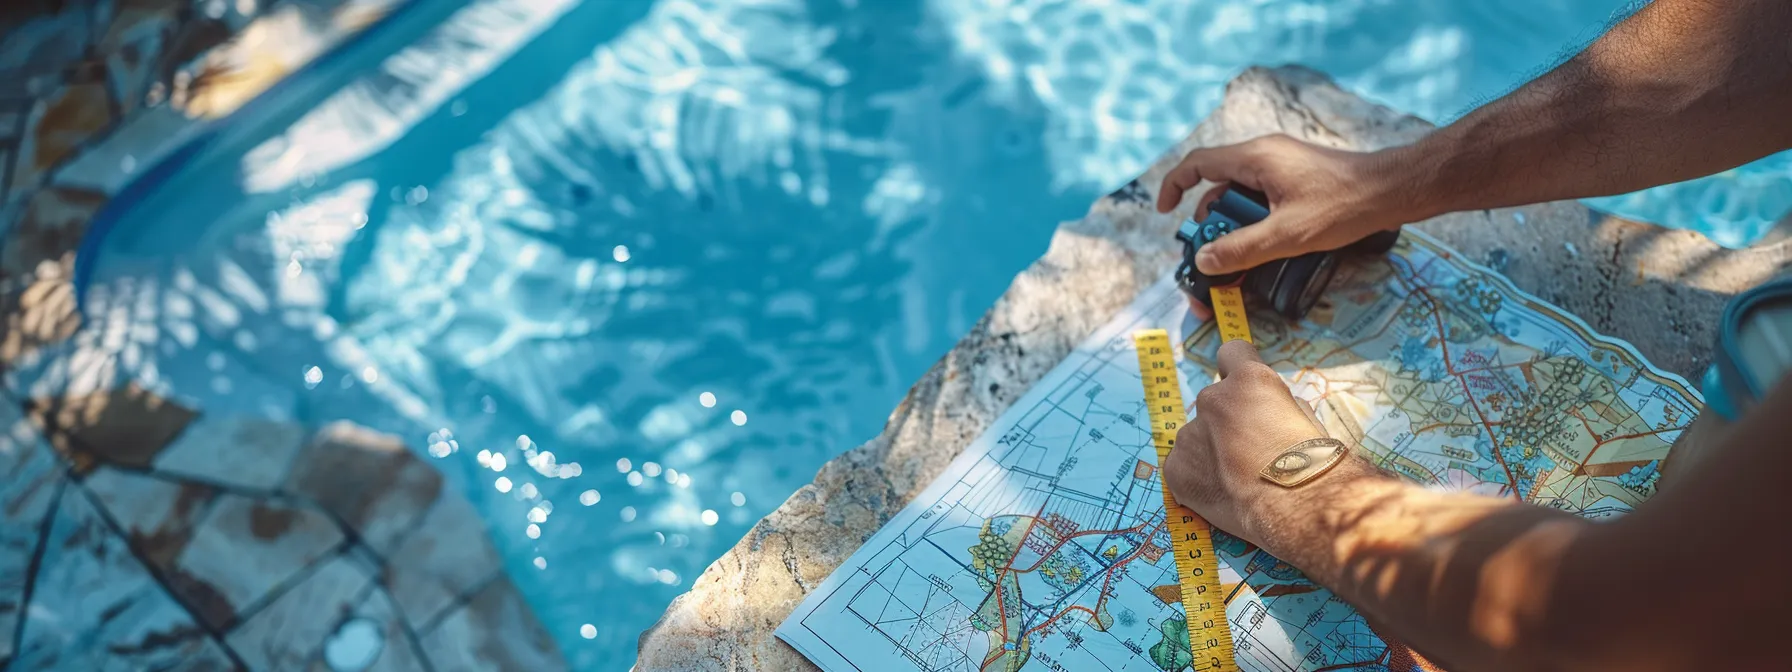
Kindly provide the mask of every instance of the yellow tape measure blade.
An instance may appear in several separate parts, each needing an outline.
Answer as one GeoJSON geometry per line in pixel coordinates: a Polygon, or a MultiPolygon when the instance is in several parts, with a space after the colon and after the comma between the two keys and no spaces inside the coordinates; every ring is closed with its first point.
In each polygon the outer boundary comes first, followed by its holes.
{"type": "MultiPolygon", "coordinates": [[[[1190,666],[1198,672],[1232,672],[1236,670],[1231,633],[1225,617],[1225,604],[1221,589],[1218,563],[1212,543],[1210,525],[1192,511],[1175,502],[1166,483],[1162,482],[1166,521],[1171,543],[1190,644],[1190,666]]],[[[1158,460],[1160,482],[1178,431],[1186,418],[1171,342],[1165,329],[1151,329],[1135,332],[1134,337],[1158,460]]]]}
{"type": "Polygon", "coordinates": [[[1221,335],[1222,343],[1234,340],[1252,341],[1242,293],[1237,285],[1227,286],[1214,286],[1210,288],[1215,320],[1221,335]]]}

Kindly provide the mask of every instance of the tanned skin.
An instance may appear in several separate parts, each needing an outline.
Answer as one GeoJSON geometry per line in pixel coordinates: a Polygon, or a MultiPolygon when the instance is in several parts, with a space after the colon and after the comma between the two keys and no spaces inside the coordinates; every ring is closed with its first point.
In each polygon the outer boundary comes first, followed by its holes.
{"type": "MultiPolygon", "coordinates": [[[[1387,476],[1355,458],[1305,486],[1287,490],[1260,478],[1256,472],[1288,446],[1325,432],[1249,344],[1233,341],[1220,349],[1221,381],[1202,390],[1165,471],[1175,497],[1223,528],[1290,562],[1355,605],[1384,631],[1449,670],[1759,670],[1792,668],[1783,640],[1792,624],[1792,438],[1792,386],[1782,384],[1650,500],[1616,522],[1598,523],[1505,498],[1436,492],[1387,476]]],[[[1206,273],[1232,272],[1303,252],[1341,247],[1368,234],[1448,212],[1615,194],[1717,172],[1792,147],[1792,3],[1787,0],[1658,0],[1620,23],[1582,53],[1527,85],[1408,146],[1365,154],[1321,148],[1280,136],[1191,152],[1163,181],[1157,209],[1168,213],[1198,184],[1201,211],[1231,182],[1262,190],[1271,200],[1271,217],[1204,247],[1197,263],[1206,273]]]]}

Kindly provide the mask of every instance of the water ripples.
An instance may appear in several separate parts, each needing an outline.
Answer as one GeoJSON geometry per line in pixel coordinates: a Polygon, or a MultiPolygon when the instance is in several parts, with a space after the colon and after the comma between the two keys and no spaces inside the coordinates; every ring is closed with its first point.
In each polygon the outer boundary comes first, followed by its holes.
{"type": "MultiPolygon", "coordinates": [[[[470,495],[488,522],[512,574],[578,668],[625,667],[639,632],[718,555],[834,455],[874,436],[905,389],[967,329],[1023,266],[1042,253],[1051,229],[1139,171],[1219,103],[1225,81],[1251,63],[1308,62],[1373,97],[1442,120],[1507,87],[1598,25],[1621,1],[1513,0],[1498,6],[1402,1],[977,0],[672,0],[632,2],[542,0],[537,9],[565,14],[551,28],[517,21],[528,13],[482,9],[511,30],[449,30],[452,35],[511,35],[528,43],[490,45],[504,62],[457,43],[442,75],[465,90],[433,84],[415,56],[394,61],[403,76],[371,75],[346,97],[247,156],[213,210],[155,209],[114,245],[98,293],[117,302],[160,291],[162,341],[126,344],[131,361],[207,409],[278,401],[304,421],[346,418],[405,436],[470,495]],[[270,386],[217,385],[240,361],[272,379],[270,386]],[[346,118],[362,119],[364,145],[308,154],[293,149],[360,137],[346,118]],[[189,355],[207,347],[231,356],[209,369],[189,355]]],[[[1744,240],[1792,205],[1784,156],[1710,180],[1601,201],[1608,207],[1697,225],[1725,242],[1744,240]]]]}

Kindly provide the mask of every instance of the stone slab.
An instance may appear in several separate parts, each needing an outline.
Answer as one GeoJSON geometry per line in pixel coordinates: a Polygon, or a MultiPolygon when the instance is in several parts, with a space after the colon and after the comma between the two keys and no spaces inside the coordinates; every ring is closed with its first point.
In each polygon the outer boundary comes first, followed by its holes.
{"type": "Polygon", "coordinates": [[[165,571],[174,590],[211,626],[222,630],[244,617],[250,617],[266,598],[325,556],[334,553],[346,538],[341,529],[320,511],[298,503],[270,498],[257,499],[233,494],[223,494],[209,516],[201,522],[178,558],[165,571]]]}
{"type": "Polygon", "coordinates": [[[345,521],[374,552],[387,557],[403,534],[412,529],[442,493],[442,477],[434,468],[418,459],[397,437],[378,433],[350,423],[337,422],[320,429],[300,454],[288,478],[286,489],[319,503],[339,519],[345,521]]]}
{"type": "Polygon", "coordinates": [[[149,563],[164,567],[172,565],[189,543],[198,524],[210,511],[216,495],[215,489],[194,483],[185,483],[103,466],[81,483],[118,524],[129,542],[149,563]]]}
{"type": "Polygon", "coordinates": [[[405,538],[387,560],[385,579],[394,600],[412,628],[422,628],[435,622],[446,609],[501,573],[503,568],[482,519],[464,496],[457,492],[445,492],[415,530],[405,538]]]}
{"type": "MultiPolygon", "coordinates": [[[[0,406],[0,515],[0,581],[0,633],[15,632],[23,610],[26,591],[31,582],[32,563],[43,541],[45,527],[50,523],[49,512],[63,485],[63,465],[55,459],[48,446],[24,418],[15,405],[0,406]]],[[[13,656],[14,638],[0,634],[0,661],[13,656]]]]}
{"type": "Polygon", "coordinates": [[[554,672],[568,669],[551,639],[508,578],[501,578],[488,584],[463,605],[450,612],[433,630],[422,634],[422,648],[437,672],[471,672],[487,670],[529,670],[533,672],[554,672]]]}
{"type": "Polygon", "coordinates": [[[139,468],[150,467],[158,454],[196,417],[196,412],[133,384],[114,389],[76,396],[55,396],[33,399],[28,408],[33,420],[58,452],[68,457],[78,472],[85,472],[102,463],[139,468]]]}
{"type": "Polygon", "coordinates": [[[282,484],[306,437],[304,427],[290,422],[251,416],[207,417],[194,423],[156,457],[153,465],[160,471],[210,482],[257,490],[274,490],[282,484]]]}
{"type": "Polygon", "coordinates": [[[154,669],[227,670],[236,668],[222,647],[164,590],[129,551],[123,539],[110,527],[80,487],[63,488],[20,636],[20,644],[9,669],[30,670],[77,670],[131,672],[154,669]]]}
{"type": "Polygon", "coordinates": [[[341,672],[346,669],[364,672],[423,672],[428,669],[412,632],[405,624],[390,596],[383,590],[375,589],[354,611],[351,617],[325,642],[323,655],[311,665],[312,672],[341,672]],[[371,631],[355,632],[351,628],[363,628],[371,631]],[[352,663],[365,663],[356,668],[352,663]]]}
{"type": "Polygon", "coordinates": [[[97,52],[106,55],[106,64],[113,95],[123,115],[129,115],[138,108],[151,81],[157,78],[162,47],[168,34],[174,31],[180,18],[181,10],[194,4],[191,0],[118,0],[113,3],[111,15],[97,41],[97,52]]]}
{"type": "Polygon", "coordinates": [[[88,48],[93,38],[94,3],[71,3],[42,0],[15,0],[0,4],[0,38],[0,71],[8,74],[0,93],[18,93],[12,87],[28,90],[41,80],[50,78],[79,58],[88,48]]]}
{"type": "MultiPolygon", "coordinates": [[[[1220,108],[1137,180],[1096,203],[1082,220],[1060,225],[1045,256],[1028,268],[962,340],[916,383],[877,438],[833,460],[703,573],[641,638],[637,670],[800,670],[814,667],[772,633],[800,600],[938,475],[960,451],[1079,342],[1174,265],[1178,251],[1170,236],[1192,205],[1166,216],[1151,209],[1162,176],[1187,150],[1281,133],[1337,147],[1365,149],[1409,142],[1430,130],[1424,121],[1363,100],[1309,69],[1249,69],[1229,84],[1220,108]]],[[[1786,242],[1729,252],[1694,234],[1599,218],[1576,204],[1558,203],[1442,217],[1416,225],[1471,257],[1504,270],[1518,286],[1579,314],[1597,331],[1630,340],[1651,362],[1693,379],[1709,361],[1710,321],[1730,295],[1787,266],[1786,242]]]]}
{"type": "Polygon", "coordinates": [[[301,670],[321,655],[323,643],[363,597],[372,579],[346,556],[338,555],[320,565],[300,582],[226,636],[226,641],[252,670],[301,670]]]}
{"type": "Polygon", "coordinates": [[[229,305],[223,296],[182,295],[183,287],[107,286],[89,295],[92,323],[82,326],[69,281],[74,250],[105,200],[200,128],[204,117],[218,117],[400,4],[395,0],[123,0],[75,3],[24,0],[0,4],[0,233],[1,375],[15,399],[0,396],[0,604],[0,667],[11,669],[318,669],[324,647],[347,618],[376,624],[388,643],[368,670],[431,669],[404,609],[375,578],[402,585],[430,624],[445,623],[444,667],[478,669],[563,669],[557,650],[505,581],[481,520],[460,494],[441,490],[440,476],[394,438],[333,426],[308,443],[292,385],[224,356],[228,344],[248,354],[276,346],[210,308],[229,305]],[[207,391],[201,416],[194,391],[207,391]],[[309,467],[289,475],[295,459],[309,467]]]}
{"type": "Polygon", "coordinates": [[[74,155],[85,143],[113,125],[116,121],[111,110],[110,92],[105,80],[103,64],[92,63],[72,66],[74,73],[52,93],[40,99],[28,117],[21,145],[20,160],[16,163],[13,180],[16,194],[39,183],[57,166],[74,155]]]}
{"type": "Polygon", "coordinates": [[[81,189],[107,195],[114,195],[127,184],[161,160],[171,151],[195,136],[200,127],[167,105],[144,109],[130,117],[108,136],[68,160],[54,175],[53,184],[81,189]]]}
{"type": "Polygon", "coordinates": [[[26,189],[19,173],[27,158],[17,154],[11,177],[11,190],[14,195],[29,191],[33,193],[24,203],[18,217],[5,229],[6,243],[0,252],[0,310],[5,310],[5,333],[0,336],[0,361],[10,363],[42,345],[67,339],[78,326],[71,280],[73,256],[90,219],[107,202],[104,193],[81,188],[55,187],[39,190],[26,189]]]}

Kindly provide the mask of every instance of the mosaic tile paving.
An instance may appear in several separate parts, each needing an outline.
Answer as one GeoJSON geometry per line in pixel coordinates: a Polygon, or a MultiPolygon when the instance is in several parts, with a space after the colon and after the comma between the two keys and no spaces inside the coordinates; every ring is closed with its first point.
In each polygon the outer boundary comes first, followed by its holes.
{"type": "Polygon", "coordinates": [[[214,356],[205,363],[241,386],[242,408],[196,408],[137,384],[136,354],[119,334],[135,323],[83,325],[70,290],[73,256],[90,220],[130,180],[189,137],[201,122],[223,116],[347,36],[386,15],[400,0],[122,0],[75,2],[15,0],[0,7],[0,335],[0,666],[18,670],[267,669],[371,670],[564,669],[560,654],[504,573],[481,520],[466,499],[398,438],[343,422],[314,428],[291,421],[294,399],[214,356]]]}

